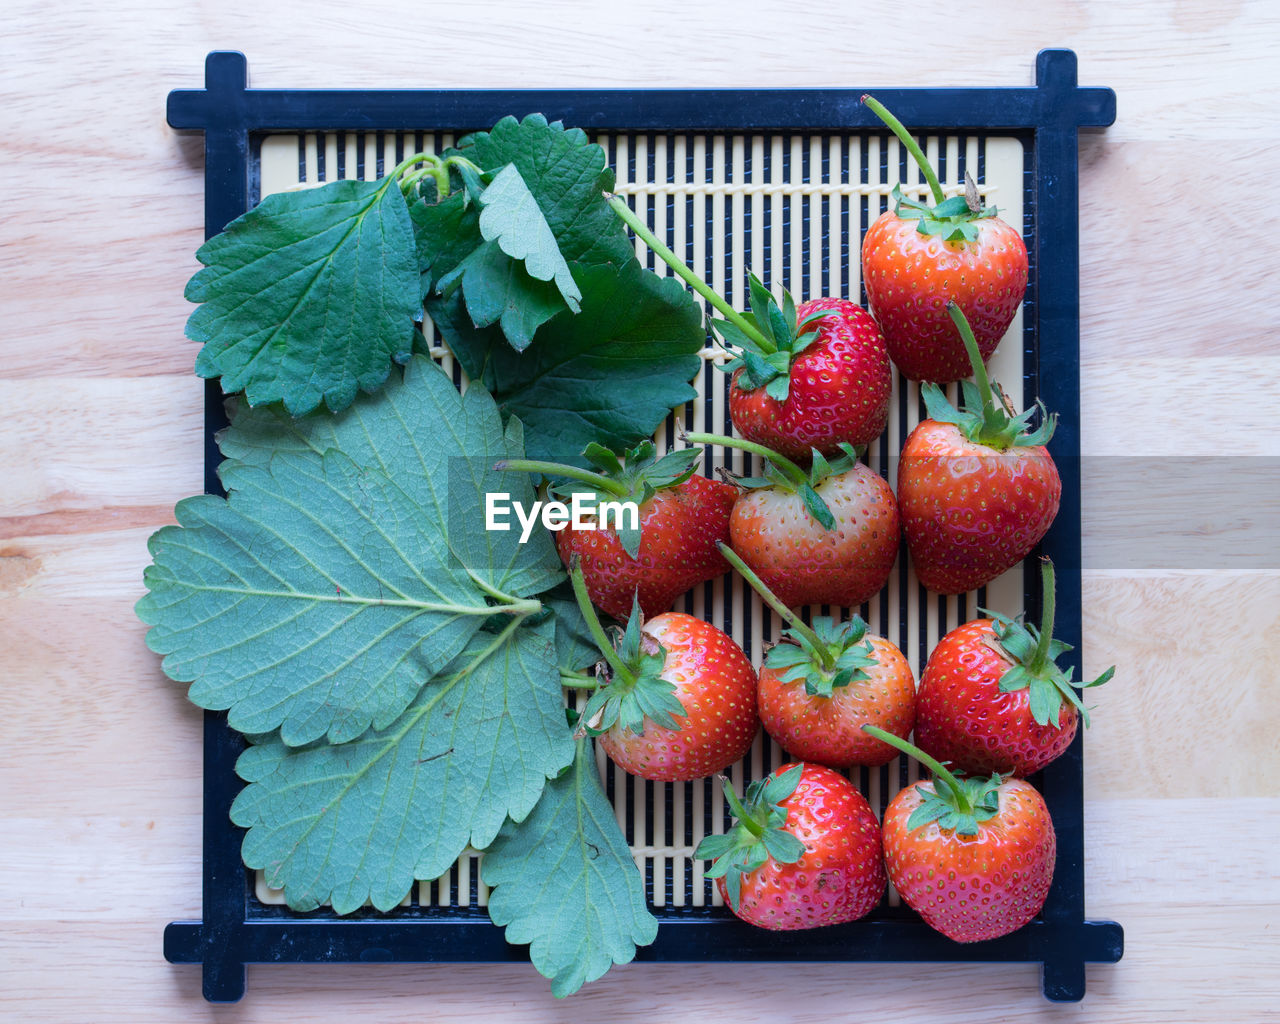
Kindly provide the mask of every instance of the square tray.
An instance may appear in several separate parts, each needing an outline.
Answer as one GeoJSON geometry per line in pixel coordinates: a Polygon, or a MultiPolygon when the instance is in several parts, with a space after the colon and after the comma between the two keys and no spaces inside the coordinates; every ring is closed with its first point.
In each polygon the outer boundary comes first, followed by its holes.
{"type": "MultiPolygon", "coordinates": [[[[892,184],[927,189],[906,152],[861,103],[857,90],[251,91],[243,54],[216,51],[207,57],[205,90],[174,90],[167,101],[170,126],[205,132],[205,229],[208,238],[268,193],[306,181],[379,177],[408,153],[440,148],[467,131],[488,129],[504,115],[537,112],[584,130],[605,148],[618,177],[617,191],[630,197],[654,231],[739,307],[748,265],[770,285],[785,284],[800,300],[824,293],[862,300],[858,253],[861,236],[886,205],[892,184]]],[[[1031,262],[1027,298],[992,362],[993,378],[1023,381],[1023,403],[1039,395],[1061,418],[1051,446],[1064,485],[1060,512],[1040,551],[1054,560],[1058,584],[1056,636],[1075,647],[1065,663],[1081,668],[1077,131],[1114,121],[1114,92],[1077,87],[1075,54],[1062,49],[1040,52],[1034,88],[877,90],[877,96],[918,134],[944,182],[958,190],[967,169],[1013,224],[1021,221],[1031,262]]],[[[870,917],[811,932],[779,933],[748,927],[730,914],[691,853],[701,836],[728,821],[715,780],[673,785],[645,782],[618,771],[598,753],[606,788],[643,874],[660,933],[635,959],[654,961],[1019,961],[1042,963],[1044,993],[1052,1000],[1078,1000],[1085,994],[1085,962],[1116,962],[1124,944],[1119,924],[1084,919],[1082,743],[1079,734],[1066,754],[1034,778],[1051,810],[1059,843],[1054,881],[1042,913],[1027,927],[999,939],[962,946],[932,931],[890,893],[870,917]]],[[[509,961],[528,958],[488,921],[476,855],[463,857],[442,879],[419,883],[402,906],[385,914],[368,909],[340,918],[328,910],[294,913],[240,859],[241,830],[230,824],[229,807],[240,787],[233,766],[243,744],[222,713],[205,713],[203,921],[170,923],[164,934],[164,956],[173,963],[202,963],[204,996],[226,1002],[244,995],[246,963],[509,961]]],[[[982,607],[1039,615],[1039,584],[1033,558],[974,594],[940,598],[918,587],[903,550],[888,587],[859,610],[872,629],[901,646],[918,678],[933,643],[982,607]]],[[[771,614],[739,580],[726,578],[695,588],[676,608],[716,621],[755,659],[776,628],[771,614]]],[[[695,401],[668,419],[658,441],[672,444],[677,426],[728,433],[727,379],[713,371],[714,351],[708,346],[695,401]]],[[[895,372],[889,429],[868,448],[866,460],[892,481],[901,443],[923,413],[918,389],[895,372]]],[[[851,773],[878,814],[897,790],[919,779],[915,766],[900,758],[883,768],[851,773]]],[[[213,436],[226,422],[218,381],[206,385],[205,491],[222,494],[216,473],[221,457],[213,436]]],[[[782,763],[786,755],[762,733],[749,755],[728,772],[738,789],[782,763]]],[[[446,350],[437,347],[436,357],[461,380],[446,350]]],[[[704,470],[712,473],[722,457],[708,452],[704,470]]]]}

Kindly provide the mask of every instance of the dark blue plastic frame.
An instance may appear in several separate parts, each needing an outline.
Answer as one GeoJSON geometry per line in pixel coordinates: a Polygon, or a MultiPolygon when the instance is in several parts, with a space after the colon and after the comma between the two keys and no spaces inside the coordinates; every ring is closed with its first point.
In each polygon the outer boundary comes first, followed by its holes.
{"type": "MultiPolygon", "coordinates": [[[[734,132],[883,130],[856,90],[596,90],[474,91],[250,90],[244,54],[220,50],[207,56],[205,90],[174,90],[168,97],[167,120],[174,129],[201,130],[205,136],[205,229],[210,237],[250,206],[254,136],[270,132],[486,129],[506,114],[536,110],[587,130],[734,132]]],[[[1027,377],[1061,418],[1051,446],[1064,484],[1060,513],[1042,547],[1058,571],[1057,636],[1076,647],[1066,662],[1081,670],[1078,234],[1078,130],[1114,122],[1115,94],[1107,88],[1078,88],[1076,54],[1058,49],[1038,53],[1035,88],[879,89],[875,95],[916,131],[966,129],[1018,134],[1030,153],[1033,187],[1029,195],[1032,278],[1027,300],[1027,377]]],[[[244,995],[247,963],[520,961],[527,949],[509,945],[481,911],[451,911],[443,915],[414,910],[398,915],[304,916],[258,905],[240,855],[242,832],[230,823],[229,808],[240,787],[233,766],[243,744],[221,714],[205,715],[203,921],[171,923],[164,933],[164,954],[171,963],[202,963],[205,999],[232,1002],[244,995]]],[[[1010,936],[964,946],[927,928],[910,911],[878,911],[876,918],[806,933],[776,933],[748,927],[726,913],[700,908],[663,909],[658,939],[636,956],[647,961],[1013,961],[1042,963],[1044,993],[1050,1000],[1079,1001],[1085,993],[1085,962],[1115,963],[1123,953],[1123,931],[1117,923],[1084,918],[1082,744],[1079,735],[1067,753],[1042,773],[1040,782],[1058,832],[1058,859],[1052,888],[1040,918],[1010,936]]],[[[214,431],[224,423],[220,386],[213,380],[206,390],[206,491],[220,493],[214,431]]],[[[1037,572],[1025,591],[1038,593],[1037,572]]]]}

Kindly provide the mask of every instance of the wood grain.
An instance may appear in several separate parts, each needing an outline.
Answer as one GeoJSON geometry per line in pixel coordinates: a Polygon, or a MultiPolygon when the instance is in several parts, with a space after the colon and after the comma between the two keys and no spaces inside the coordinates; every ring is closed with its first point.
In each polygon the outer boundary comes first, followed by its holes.
{"type": "MultiPolygon", "coordinates": [[[[1128,946],[1121,964],[1091,967],[1083,1006],[1045,1004],[1034,966],[803,965],[798,967],[629,965],[560,1004],[526,965],[251,968],[248,1000],[217,1009],[200,999],[198,970],[164,964],[159,940],[165,922],[200,913],[200,715],[164,676],[134,615],[150,531],[172,520],[172,504],[201,487],[202,401],[182,293],[203,234],[201,140],[164,125],[166,91],[202,85],[204,54],[220,47],[247,51],[253,85],[269,87],[789,86],[1020,85],[1032,82],[1035,50],[1057,44],[1079,52],[1081,83],[1117,89],[1119,121],[1081,142],[1082,433],[1086,458],[1140,455],[1176,464],[1186,454],[1280,455],[1273,244],[1279,225],[1266,177],[1280,146],[1276,63],[1280,8],[1264,1],[984,3],[966,8],[925,0],[910,10],[854,0],[817,33],[812,5],[743,0],[606,6],[587,0],[485,0],[449,7],[391,0],[364,7],[331,1],[199,5],[161,0],[52,7],[27,0],[0,13],[0,153],[9,192],[0,232],[0,568],[0,1017],[6,1021],[345,1020],[358,1014],[386,1021],[763,1020],[1263,1021],[1280,1019],[1275,850],[1280,794],[1274,652],[1280,644],[1280,573],[1265,564],[1154,570],[1125,561],[1124,538],[1147,532],[1178,546],[1198,542],[1205,529],[1169,527],[1186,495],[1085,486],[1087,672],[1118,664],[1117,680],[1097,693],[1085,778],[1089,913],[1123,922],[1128,946]],[[907,28],[948,37],[932,61],[907,28]]],[[[1226,523],[1244,548],[1269,515],[1226,523]]]]}

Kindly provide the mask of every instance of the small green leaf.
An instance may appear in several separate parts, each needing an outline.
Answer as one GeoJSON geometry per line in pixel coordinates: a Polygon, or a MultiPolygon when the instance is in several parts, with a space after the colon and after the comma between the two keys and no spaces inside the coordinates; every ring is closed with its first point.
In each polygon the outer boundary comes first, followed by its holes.
{"type": "Polygon", "coordinates": [[[497,324],[513,348],[521,352],[530,345],[537,328],[566,308],[563,299],[555,284],[537,280],[494,241],[479,245],[451,272],[440,279],[438,286],[442,292],[449,292],[454,282],[460,282],[468,313],[474,327],[482,328],[497,324]]]}
{"type": "Polygon", "coordinates": [[[762,798],[769,804],[776,805],[790,797],[798,786],[803,774],[803,764],[796,764],[786,772],[780,773],[774,773],[767,777],[763,789],[762,798]]]}
{"type": "Polygon", "coordinates": [[[746,351],[759,352],[758,343],[730,321],[711,319],[709,323],[709,328],[719,334],[726,344],[738,350],[746,351]]]}
{"type": "Polygon", "coordinates": [[[789,395],[789,390],[790,382],[789,377],[784,374],[780,374],[769,381],[765,386],[765,391],[768,396],[778,402],[785,402],[789,395]]]}
{"type": "Polygon", "coordinates": [[[798,490],[807,511],[818,523],[828,530],[834,529],[835,519],[828,506],[814,488],[808,485],[803,485],[798,490]]]}
{"type": "Polygon", "coordinates": [[[496,174],[479,199],[482,210],[479,220],[480,232],[487,241],[496,241],[504,254],[520,262],[531,277],[544,282],[553,281],[564,301],[573,312],[579,312],[581,293],[557,244],[556,237],[515,164],[509,164],[496,174]]]}
{"type": "Polygon", "coordinates": [[[791,864],[796,862],[805,854],[806,847],[800,839],[789,833],[776,829],[767,829],[761,837],[763,844],[771,857],[780,864],[791,864]]]}
{"type": "Polygon", "coordinates": [[[771,294],[755,274],[749,274],[750,309],[754,325],[769,342],[778,348],[780,339],[774,332],[776,321],[772,314],[777,305],[771,294]]]}
{"type": "Polygon", "coordinates": [[[657,936],[657,921],[646,905],[643,881],[601,785],[590,743],[580,740],[570,770],[547,784],[537,805],[523,822],[506,824],[481,861],[481,876],[492,889],[488,910],[494,923],[505,928],[508,943],[530,945],[530,959],[538,971],[551,980],[552,994],[562,998],[602,975],[613,965],[632,961],[637,947],[651,943],[657,936]]]}
{"type": "Polygon", "coordinates": [[[200,377],[221,377],[225,393],[244,391],[250,405],[281,401],[291,414],[303,415],[323,403],[336,412],[349,405],[360,391],[371,392],[384,384],[393,362],[409,358],[421,296],[414,231],[404,196],[395,181],[336,181],[318,188],[270,195],[204,244],[195,255],[204,266],[190,279],[185,297],[199,305],[187,322],[186,335],[203,345],[195,366],[200,377]]]}

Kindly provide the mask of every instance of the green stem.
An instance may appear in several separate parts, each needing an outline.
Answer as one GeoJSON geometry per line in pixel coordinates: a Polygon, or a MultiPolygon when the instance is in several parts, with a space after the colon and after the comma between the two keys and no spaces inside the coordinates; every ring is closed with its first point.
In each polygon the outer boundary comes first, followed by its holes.
{"type": "Polygon", "coordinates": [[[876,726],[864,724],[861,727],[864,732],[884,742],[919,761],[931,770],[937,780],[941,780],[952,793],[958,809],[965,814],[972,814],[974,809],[954,775],[939,762],[909,742],[876,726]]]}
{"type": "Polygon", "coordinates": [[[945,197],[939,180],[932,166],[914,138],[894,115],[871,95],[864,95],[861,99],[894,134],[907,149],[921,169],[932,192],[935,203],[942,203],[945,197]]]}
{"type": "Polygon", "coordinates": [[[401,175],[409,168],[418,163],[423,163],[427,165],[409,178],[408,182],[400,181],[401,188],[424,174],[429,174],[436,178],[438,195],[442,197],[447,196],[449,192],[448,172],[444,162],[438,157],[433,154],[423,152],[415,154],[407,158],[397,165],[387,177],[388,182],[399,180],[401,175]]]}
{"type": "Polygon", "coordinates": [[[635,233],[657,255],[682,279],[766,353],[776,352],[777,348],[764,335],[700,278],[647,228],[646,224],[630,208],[626,201],[620,196],[606,193],[606,198],[617,214],[635,233]]]}
{"type": "Polygon", "coordinates": [[[614,646],[605,632],[588,594],[579,559],[575,556],[569,574],[575,597],[587,626],[601,653],[616,675],[626,684],[634,685],[638,678],[620,659],[614,646]]]}
{"type": "Polygon", "coordinates": [[[549,476],[563,476],[592,486],[624,499],[631,493],[626,486],[601,474],[577,467],[538,460],[510,459],[496,462],[493,468],[495,472],[514,471],[543,474],[549,476]]]}
{"type": "Polygon", "coordinates": [[[757,443],[745,440],[716,434],[695,432],[683,435],[684,440],[694,443],[719,445],[744,451],[761,457],[767,460],[783,473],[791,483],[797,486],[803,486],[809,483],[808,475],[795,463],[779,453],[757,443]]]}
{"type": "Polygon", "coordinates": [[[481,167],[465,157],[456,154],[444,159],[442,163],[446,168],[455,166],[460,167],[465,167],[478,175],[482,175],[485,171],[481,167]]]}
{"type": "Polygon", "coordinates": [[[948,313],[960,334],[968,356],[983,404],[982,411],[984,424],[989,422],[995,410],[989,378],[974,335],[965,315],[955,300],[949,300],[946,307],[948,313]]]}
{"type": "Polygon", "coordinates": [[[782,617],[792,630],[807,639],[818,654],[824,669],[829,672],[835,669],[835,659],[831,654],[828,645],[824,644],[814,631],[774,595],[754,571],[727,544],[720,542],[717,546],[723,556],[743,577],[769,607],[782,617]]]}
{"type": "Polygon", "coordinates": [[[597,677],[583,673],[566,671],[562,669],[560,675],[562,687],[570,689],[589,690],[600,688],[601,684],[597,677]]]}
{"type": "Polygon", "coordinates": [[[1055,578],[1053,564],[1048,558],[1043,558],[1041,567],[1042,571],[1043,603],[1039,638],[1031,661],[1027,668],[1033,673],[1039,673],[1049,664],[1049,651],[1054,626],[1055,610],[1055,578]]]}

